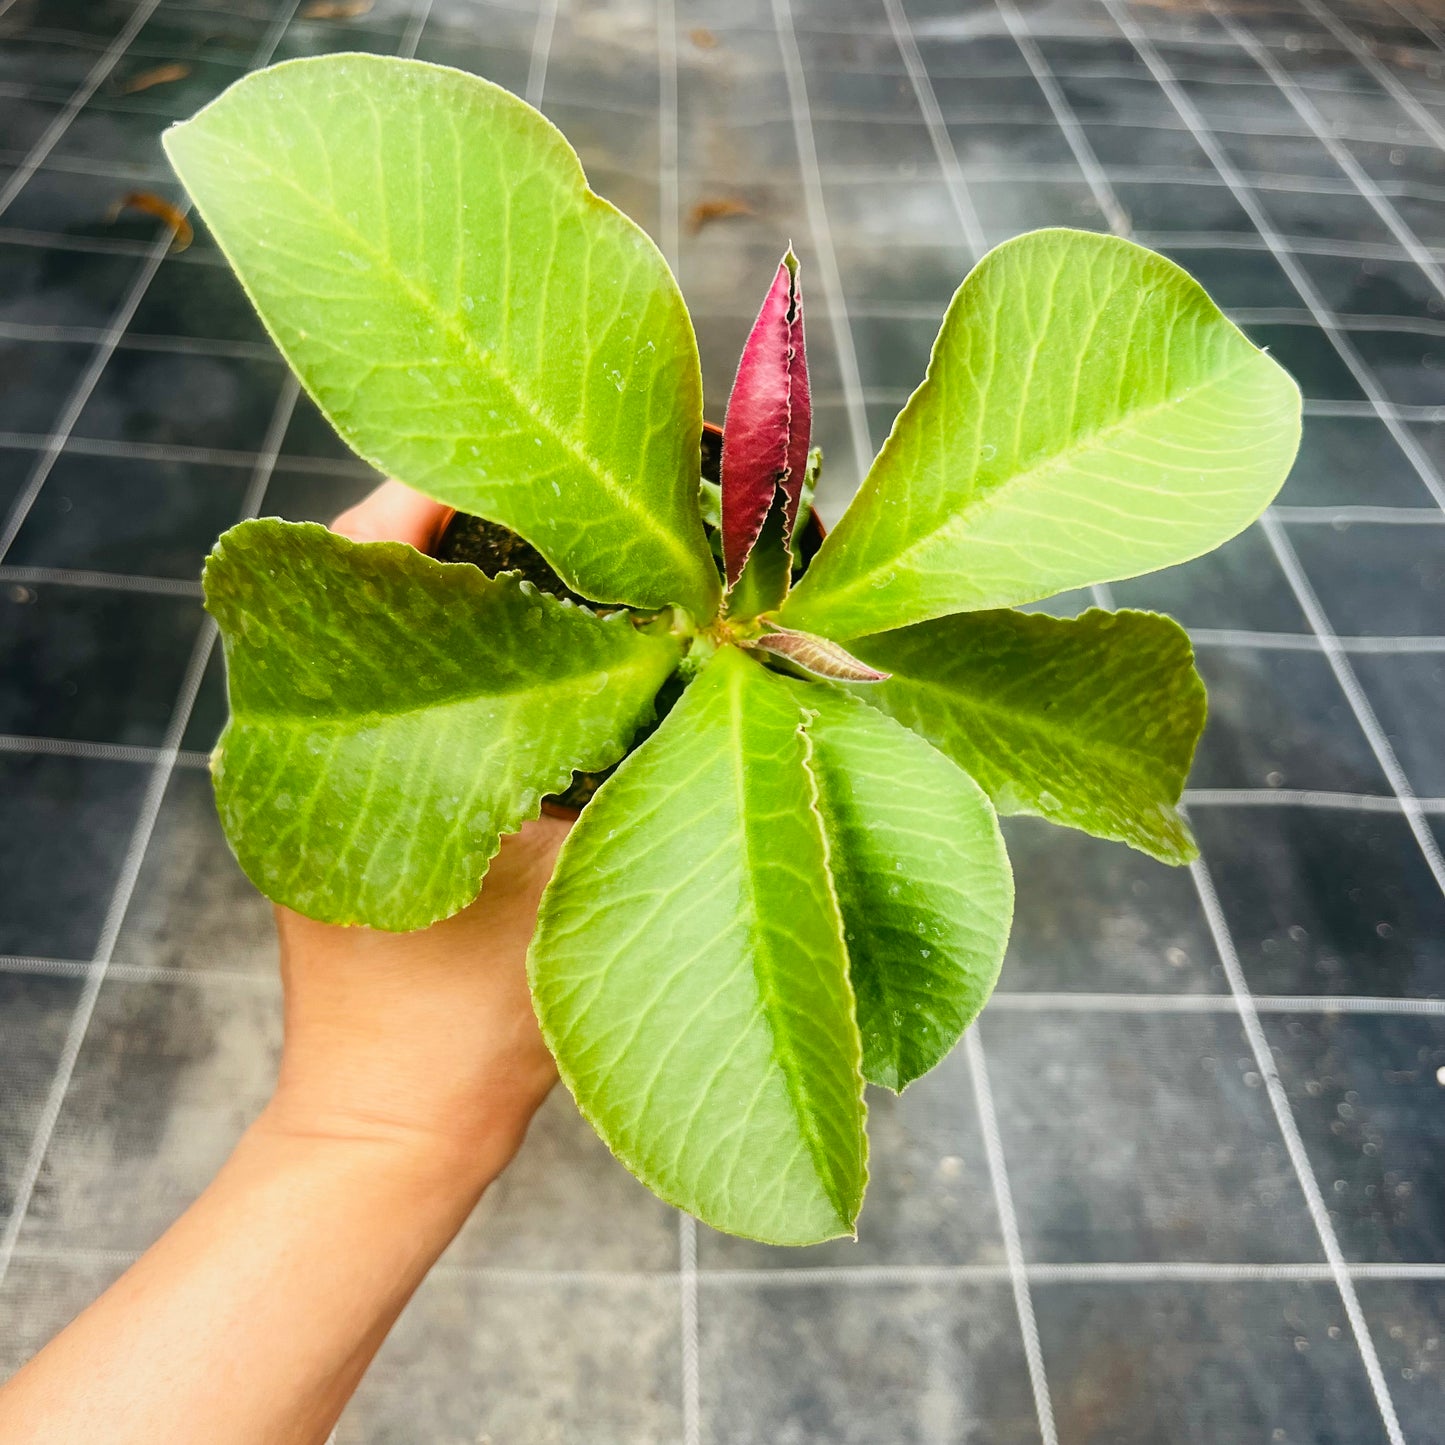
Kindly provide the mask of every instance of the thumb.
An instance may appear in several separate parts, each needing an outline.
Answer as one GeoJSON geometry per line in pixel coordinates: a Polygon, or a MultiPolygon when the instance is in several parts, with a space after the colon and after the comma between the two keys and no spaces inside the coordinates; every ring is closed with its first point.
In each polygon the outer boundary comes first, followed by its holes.
{"type": "Polygon", "coordinates": [[[400,482],[390,480],[383,483],[359,503],[338,516],[331,524],[332,531],[358,542],[391,540],[407,543],[423,552],[430,552],[453,515],[455,510],[433,501],[400,482]]]}

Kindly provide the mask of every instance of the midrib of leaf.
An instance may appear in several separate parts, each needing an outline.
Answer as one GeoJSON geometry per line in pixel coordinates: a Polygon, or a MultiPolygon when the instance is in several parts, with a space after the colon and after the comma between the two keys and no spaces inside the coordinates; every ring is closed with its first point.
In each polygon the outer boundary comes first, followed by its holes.
{"type": "MultiPolygon", "coordinates": [[[[832,893],[841,920],[842,909],[834,873],[832,835],[827,822],[829,792],[823,787],[821,763],[817,759],[818,750],[808,729],[818,715],[805,710],[807,718],[803,728],[805,747],[805,764],[809,774],[814,810],[818,815],[823,838],[827,888],[832,893]]],[[[876,971],[879,992],[889,1005],[885,1012],[890,1057],[896,1064],[901,1042],[901,1029],[894,1019],[893,1003],[902,995],[893,985],[891,972],[884,969],[876,971]]],[[[852,966],[850,962],[849,989],[853,989],[852,966]]],[[[854,1010],[857,1015],[857,1002],[855,994],[854,1010]]],[[[845,952],[849,946],[845,933],[845,952]]],[[[841,785],[835,782],[835,789],[841,785]]]]}
{"type": "MultiPolygon", "coordinates": [[[[246,724],[261,720],[307,733],[337,729],[352,726],[363,727],[422,714],[440,715],[498,698],[523,699],[533,696],[579,691],[583,680],[594,680],[599,672],[628,674],[645,671],[643,656],[613,666],[515,685],[494,687],[405,707],[338,712],[330,717],[301,717],[248,705],[242,710],[246,724]]],[[[320,705],[326,699],[314,699],[320,705]]]]}
{"type": "Polygon", "coordinates": [[[965,500],[927,533],[841,586],[827,588],[822,595],[825,599],[847,598],[872,586],[872,579],[882,572],[894,573],[918,552],[972,530],[979,519],[1005,502],[1019,487],[1046,477],[1094,451],[1103,449],[1117,434],[1136,428],[1139,424],[1176,405],[1191,395],[1205,394],[1220,387],[1257,359],[1248,354],[1233,366],[1202,383],[1182,389],[1145,408],[1137,409],[1094,433],[1083,443],[1051,454],[1022,470],[1015,472],[987,492],[979,492],[965,500]]]}
{"type": "MultiPolygon", "coordinates": [[[[315,213],[330,220],[379,264],[423,313],[449,334],[512,399],[616,501],[683,563],[684,574],[698,571],[698,557],[639,502],[610,469],[583,449],[581,443],[565,431],[543,408],[517,388],[517,384],[499,367],[491,352],[479,345],[454,312],[448,312],[399,269],[386,252],[377,250],[365,233],[358,230],[332,205],[326,204],[285,175],[263,165],[263,172],[280,183],[315,213]]],[[[211,141],[254,162],[255,155],[221,137],[211,136],[211,141]]],[[[583,198],[587,203],[600,199],[588,190],[583,198]]],[[[227,251],[227,257],[238,276],[242,273],[227,251]]],[[[510,204],[505,208],[510,227],[510,204]]]]}
{"type": "MultiPolygon", "coordinates": [[[[772,1040],[772,1053],[783,1075],[801,1136],[812,1160],[815,1174],[841,1220],[847,1223],[852,1213],[838,1186],[825,1143],[798,1087],[803,1065],[793,1045],[780,1034],[773,1019],[779,995],[769,959],[765,966],[759,950],[752,950],[753,971],[759,990],[762,1015],[772,1040]]],[[[728,682],[729,713],[736,746],[731,748],[738,812],[744,823],[745,877],[753,919],[763,917],[766,905],[758,893],[757,849],[747,784],[748,752],[742,745],[742,670],[737,668],[728,682]]],[[[826,860],[828,844],[819,809],[818,788],[808,761],[811,748],[806,733],[806,713],[800,710],[797,733],[803,749],[803,765],[811,799],[810,805],[826,860]]],[[[842,955],[846,958],[840,914],[831,879],[826,869],[819,882],[832,897],[832,911],[842,955]]],[[[845,970],[841,977],[844,988],[851,992],[845,970]]]]}

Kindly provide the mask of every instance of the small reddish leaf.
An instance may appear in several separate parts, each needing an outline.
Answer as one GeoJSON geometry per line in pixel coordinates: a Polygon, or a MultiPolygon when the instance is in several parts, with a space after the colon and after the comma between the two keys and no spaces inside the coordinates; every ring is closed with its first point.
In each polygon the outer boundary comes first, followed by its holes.
{"type": "Polygon", "coordinates": [[[844,681],[863,682],[885,682],[891,675],[868,666],[833,642],[804,632],[785,629],[776,629],[744,642],[743,646],[768,652],[784,658],[816,676],[844,681]]]}
{"type": "Polygon", "coordinates": [[[775,499],[782,498],[785,538],[789,537],[798,507],[807,460],[811,420],[811,405],[804,348],[801,294],[797,282],[797,261],[790,249],[780,265],[744,349],[727,408],[724,427],[721,470],[723,550],[728,586],[737,581],[775,499]]]}

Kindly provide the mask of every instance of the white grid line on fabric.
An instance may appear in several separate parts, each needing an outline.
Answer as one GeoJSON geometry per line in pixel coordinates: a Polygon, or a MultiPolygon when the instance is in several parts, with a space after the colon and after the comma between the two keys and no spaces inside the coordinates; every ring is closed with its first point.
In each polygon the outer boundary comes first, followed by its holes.
{"type": "MultiPolygon", "coordinates": [[[[254,972],[224,968],[179,967],[167,965],[126,964],[112,961],[106,969],[107,980],[142,984],[157,983],[207,987],[211,985],[237,985],[279,995],[280,979],[276,971],[254,972]]],[[[0,955],[0,973],[9,974],[85,979],[94,965],[91,959],[66,959],[21,955],[0,955]]]]}
{"type": "Polygon", "coordinates": [[[1058,1445],[1058,1437],[1016,1211],[1014,1207],[1005,1157],[978,1021],[964,1035],[965,1054],[974,1091],[992,1189],[1005,1249],[1007,1276],[1012,1289],[1039,1430],[1044,1445],[1058,1445]]]}
{"type": "MultiPolygon", "coordinates": [[[[163,463],[200,464],[251,470],[257,464],[258,452],[140,441],[72,436],[65,447],[66,455],[98,456],[163,463]]],[[[299,471],[345,479],[375,478],[376,473],[359,458],[337,458],[287,454],[279,462],[286,470],[299,471]]],[[[43,450],[50,440],[45,434],[0,432],[0,450],[43,450]]]]}
{"type": "MultiPolygon", "coordinates": [[[[1010,1278],[1007,1265],[935,1262],[847,1266],[725,1267],[703,1269],[698,1279],[709,1288],[813,1288],[835,1284],[864,1287],[895,1288],[1004,1284],[1010,1278]]],[[[1048,1284],[1280,1283],[1285,1284],[1331,1283],[1334,1278],[1327,1263],[1308,1261],[1274,1263],[1195,1261],[1101,1261],[1069,1263],[1041,1263],[1027,1267],[1030,1282],[1048,1284]]],[[[443,1261],[431,1271],[435,1276],[485,1284],[607,1288],[665,1282],[676,1277],[677,1270],[598,1270],[457,1264],[443,1261]]],[[[37,1262],[123,1268],[140,1257],[136,1251],[98,1247],[35,1244],[18,1246],[15,1257],[37,1262]]],[[[1363,1281],[1433,1282],[1445,1279],[1445,1264],[1409,1263],[1361,1263],[1347,1265],[1351,1278],[1363,1281]]]]}
{"type": "MultiPolygon", "coordinates": [[[[1410,256],[1400,248],[1389,243],[1294,235],[1272,228],[1271,232],[1281,249],[1296,257],[1303,255],[1323,258],[1409,262],[1410,256]]],[[[1158,249],[1237,250],[1251,252],[1274,251],[1269,242],[1264,237],[1242,232],[1218,231],[1146,231],[1136,232],[1136,238],[1158,249]]],[[[1427,248],[1432,258],[1439,259],[1445,253],[1438,247],[1427,248]]],[[[1245,181],[1252,193],[1255,188],[1245,181]]],[[[1236,171],[1243,181],[1243,172],[1236,171]]]]}
{"type": "Polygon", "coordinates": [[[1438,149],[1445,150],[1445,125],[1399,81],[1398,77],[1382,62],[1370,47],[1332,12],[1317,0],[1297,0],[1302,8],[1334,36],[1356,61],[1402,109],[1438,149]]]}
{"type": "Polygon", "coordinates": [[[674,0],[656,0],[659,84],[659,191],[660,249],[677,279],[680,262],[679,83],[676,26],[676,10],[674,0]]]}
{"type": "Polygon", "coordinates": [[[414,59],[426,26],[429,22],[434,5],[434,0],[416,0],[397,48],[396,54],[402,59],[414,59]]]}
{"type": "MultiPolygon", "coordinates": [[[[1329,1263],[1315,1261],[1263,1262],[1164,1260],[1039,1263],[1026,1267],[1030,1282],[1049,1284],[1283,1283],[1287,1284],[1332,1283],[1329,1263]]],[[[840,1266],[719,1267],[702,1269],[698,1280],[709,1288],[814,1288],[833,1284],[885,1287],[996,1285],[1010,1281],[1007,1264],[938,1262],[840,1266]]],[[[431,1270],[435,1276],[487,1284],[609,1288],[674,1280],[678,1271],[670,1269],[598,1270],[453,1263],[443,1260],[431,1270]]],[[[140,1257],[136,1250],[51,1244],[19,1245],[15,1257],[37,1262],[123,1268],[140,1257]]],[[[1445,1265],[1420,1262],[1350,1264],[1346,1266],[1352,1278],[1363,1281],[1433,1282],[1445,1279],[1445,1265]]]]}
{"type": "Polygon", "coordinates": [[[965,183],[954,147],[915,38],[900,0],[881,0],[893,38],[901,56],[932,147],[941,169],[948,194],[972,260],[976,262],[987,248],[987,241],[980,218],[965,183]]]}
{"type": "MultiPolygon", "coordinates": [[[[990,997],[987,1008],[998,1013],[1077,1013],[1133,1015],[1208,1014],[1238,1014],[1236,999],[1228,993],[1116,992],[997,989],[990,997]]],[[[1253,995],[1256,1011],[1261,1015],[1445,1018],[1445,998],[1354,995],[1253,995]]],[[[280,981],[275,972],[209,967],[111,963],[106,971],[108,981],[200,987],[239,987],[269,993],[279,993],[280,981]]],[[[91,961],[27,955],[0,955],[0,974],[45,976],[85,979],[91,961]]],[[[696,1250],[688,1251],[680,1233],[679,1260],[696,1250]]]]}
{"type": "MultiPolygon", "coordinates": [[[[87,740],[0,734],[0,753],[27,756],[53,756],[153,766],[163,754],[160,747],[106,743],[87,740]]],[[[192,750],[181,750],[176,755],[175,766],[185,768],[199,768],[209,766],[208,754],[192,750]]]]}
{"type": "MultiPolygon", "coordinates": [[[[1006,125],[1052,132],[1058,128],[1056,118],[1024,106],[939,107],[939,120],[944,126],[955,127],[1006,125]]],[[[1250,138],[1261,137],[1298,140],[1317,139],[1306,124],[1290,124],[1262,119],[1246,122],[1223,118],[1211,123],[1217,134],[1250,138]]],[[[1403,134],[1396,128],[1345,128],[1333,132],[1341,140],[1434,152],[1435,144],[1428,136],[1403,134]]],[[[815,121],[917,128],[920,122],[899,114],[836,106],[820,107],[814,113],[815,121]]],[[[1105,120],[1093,121],[1096,126],[1121,130],[1158,130],[1188,133],[1187,125],[1176,118],[1116,111],[1105,120]]],[[[747,124],[758,126],[782,118],[764,107],[749,116],[747,124]]]]}
{"type": "MultiPolygon", "coordinates": [[[[886,24],[865,22],[843,25],[821,24],[810,18],[797,23],[797,30],[805,35],[842,39],[887,40],[891,34],[886,24]]],[[[708,26],[718,37],[759,35],[769,33],[766,22],[745,18],[735,21],[720,7],[708,14],[708,26]]],[[[923,40],[946,39],[975,41],[1008,37],[1001,23],[993,27],[981,22],[964,37],[949,29],[935,33],[932,21],[924,20],[914,27],[923,40]]],[[[1051,43],[1096,42],[1100,37],[1098,30],[1085,24],[1072,28],[1066,22],[1036,32],[1038,39],[1051,43]]],[[[1231,48],[1225,39],[1207,34],[1172,32],[1165,37],[1169,46],[1187,50],[1212,51],[1231,48]]],[[[1269,44],[1285,47],[1299,38],[1296,31],[1281,29],[1260,32],[1269,44]]],[[[950,26],[950,17],[942,16],[941,24],[950,26]]]]}
{"type": "Polygon", "coordinates": [[[1281,524],[1266,514],[1260,524],[1276,558],[1310,624],[1364,734],[1396,797],[1435,881],[1445,895],[1445,859],[1404,770],[1344,650],[1338,646],[1332,626],[1281,524]]]}
{"type": "Polygon", "coordinates": [[[535,108],[541,109],[546,85],[547,73],[555,31],[559,0],[542,0],[538,8],[535,28],[524,95],[524,99],[535,108]]]}
{"type": "Polygon", "coordinates": [[[0,190],[0,216],[4,213],[66,133],[76,117],[122,59],[135,37],[159,6],[159,0],[141,0],[124,26],[109,44],[60,112],[36,141],[25,158],[0,190]]]}
{"type": "Polygon", "coordinates": [[[1445,513],[1432,508],[1412,508],[1371,505],[1347,505],[1335,506],[1272,506],[1268,513],[1281,522],[1290,524],[1338,526],[1344,524],[1445,526],[1445,513]]]}
{"type": "Polygon", "coordinates": [[[1012,0],[994,0],[995,6],[1020,52],[1031,75],[1042,91],[1052,114],[1067,142],[1110,230],[1115,234],[1126,235],[1130,229],[1130,221],[1074,109],[1068,100],[1045,56],[1033,37],[1025,17],[1012,0]]]}
{"type": "MultiPolygon", "coordinates": [[[[1336,313],[1336,319],[1343,330],[1366,332],[1385,331],[1445,338],[1445,319],[1407,315],[1336,313]]],[[[1226,307],[1227,314],[1239,325],[1265,324],[1306,326],[1314,324],[1313,317],[1305,309],[1288,307],[1226,307]]]]}
{"type": "Polygon", "coordinates": [[[1409,24],[1415,28],[1438,49],[1445,53],[1445,32],[1435,25],[1431,19],[1413,5],[1398,3],[1398,0],[1385,0],[1386,5],[1409,24]]]}
{"type": "Polygon", "coordinates": [[[701,1445],[701,1413],[699,1295],[697,1223],[692,1216],[680,1211],[678,1217],[680,1332],[680,1357],[683,1445],[701,1445]]]}
{"type": "Polygon", "coordinates": [[[16,584],[50,584],[152,595],[200,598],[202,590],[200,582],[188,579],[157,577],[76,569],[0,564],[0,581],[16,584]]]}
{"type": "Polygon", "coordinates": [[[215,627],[208,617],[200,625],[157,761],[153,764],[142,801],[109,902],[93,958],[84,975],[84,985],[68,1026],[58,1060],[13,1196],[12,1209],[0,1234],[0,1283],[6,1277],[82,1048],[159,813],[173,766],[210,653],[215,627]]]}
{"type": "MultiPolygon", "coordinates": [[[[164,353],[162,354],[217,356],[231,359],[273,361],[278,360],[275,348],[264,342],[157,334],[138,334],[125,337],[120,344],[121,349],[164,353]]],[[[52,324],[37,324],[0,321],[0,340],[15,340],[43,344],[97,344],[105,339],[107,332],[101,328],[52,324]]]]}
{"type": "MultiPolygon", "coordinates": [[[[0,243],[37,248],[55,249],[80,253],[126,255],[139,257],[149,255],[153,242],[74,234],[0,225],[0,243]]],[[[200,262],[200,256],[194,256],[191,265],[200,262]]]]}
{"type": "MultiPolygon", "coordinates": [[[[91,360],[71,394],[45,449],[37,460],[0,530],[0,562],[4,559],[40,494],[92,394],[172,245],[172,238],[168,233],[154,244],[97,346],[91,360]]],[[[189,208],[187,202],[179,208],[184,215],[189,208]]]]}
{"type": "Polygon", "coordinates": [[[770,0],[788,95],[807,215],[841,375],[857,477],[860,482],[867,474],[872,458],[872,448],[867,423],[862,385],[824,196],[802,62],[795,35],[789,0],[770,0]]]}
{"type": "MultiPolygon", "coordinates": [[[[1057,118],[1030,106],[941,107],[938,120],[946,126],[1005,125],[1051,131],[1057,129],[1057,118]]],[[[139,163],[117,162],[109,169],[86,157],[51,153],[40,168],[82,174],[131,176],[174,184],[174,177],[165,168],[139,163]]],[[[919,120],[900,114],[834,104],[814,109],[815,122],[918,128],[919,120]]],[[[1434,142],[1424,135],[1401,134],[1398,128],[1342,128],[1331,132],[1337,140],[1427,151],[1434,151],[1434,142]]],[[[656,113],[649,103],[624,97],[595,97],[553,89],[553,103],[582,105],[601,114],[646,118],[656,113]]],[[[1304,140],[1315,138],[1307,126],[1268,122],[1244,124],[1225,118],[1212,123],[1219,134],[1304,140]]],[[[1117,111],[1106,120],[1092,123],[1113,128],[1188,132],[1179,119],[1117,111]]],[[[760,105],[738,123],[740,129],[756,128],[787,120],[787,110],[760,105]]],[[[122,112],[98,99],[91,104],[112,114],[150,114],[165,120],[165,110],[139,111],[129,107],[122,112]]],[[[15,164],[24,158],[21,153],[0,148],[0,163],[15,164]]],[[[44,99],[32,91],[21,91],[28,100],[44,99]]],[[[15,90],[0,83],[0,97],[15,90]]],[[[1081,138],[1087,139],[1084,123],[1079,121],[1081,138]]]]}
{"type": "Polygon", "coordinates": [[[1256,38],[1215,0],[1204,0],[1206,9],[1245,54],[1249,55],[1306,123],[1315,137],[1399,242],[1441,296],[1445,298],[1445,271],[1430,255],[1424,244],[1344,145],[1297,82],[1256,38]]]}
{"type": "MultiPolygon", "coordinates": [[[[152,767],[78,1002],[72,1015],[13,1198],[11,1211],[0,1234],[0,1284],[6,1277],[109,968],[174,769],[217,634],[213,621],[206,616],[198,630],[158,756],[152,767]]],[[[263,501],[300,389],[290,376],[281,388],[244,502],[243,516],[253,514],[263,501]]],[[[301,0],[288,0],[276,23],[268,30],[252,62],[257,67],[267,64],[301,0]]],[[[53,441],[45,454],[53,459],[64,446],[53,441]]],[[[130,300],[132,312],[142,293],[133,290],[130,300]]]]}
{"type": "MultiPolygon", "coordinates": [[[[173,174],[158,166],[114,160],[100,161],[83,156],[63,154],[57,155],[52,152],[39,169],[47,171],[110,178],[122,178],[161,183],[174,183],[173,174]]],[[[0,149],[0,164],[17,165],[24,159],[20,152],[0,149]]],[[[0,95],[5,94],[5,88],[0,86],[0,95]]]]}
{"type": "MultiPolygon", "coordinates": [[[[96,347],[95,353],[71,394],[55,428],[0,529],[0,559],[2,563],[72,435],[78,420],[171,248],[173,237],[167,232],[144,252],[145,259],[96,347]]],[[[270,60],[299,8],[300,0],[287,0],[262,38],[249,68],[259,68],[270,60]]],[[[189,200],[183,200],[177,209],[183,217],[192,209],[189,200]]],[[[419,6],[418,13],[430,13],[430,0],[422,11],[419,6]]]]}
{"type": "MultiPolygon", "coordinates": [[[[810,19],[798,26],[807,34],[841,38],[886,39],[890,33],[885,25],[859,23],[840,27],[817,23],[810,19]]],[[[733,23],[724,11],[709,15],[709,26],[718,35],[771,34],[767,25],[747,18],[733,23]]],[[[98,50],[104,43],[92,34],[60,27],[35,27],[28,32],[49,39],[98,50]]],[[[1229,48],[1226,40],[1207,34],[1178,33],[1167,36],[1170,47],[1207,51],[1229,48]]],[[[1082,26],[1072,29],[1062,27],[1038,32],[1038,39],[1049,42],[1073,42],[1097,40],[1097,31],[1082,26]]],[[[1298,39],[1296,32],[1288,30],[1261,31],[1262,38],[1272,45],[1282,47],[1298,39]]],[[[527,7],[484,0],[470,0],[485,10],[501,10],[514,15],[527,7]]],[[[1002,29],[980,29],[969,33],[968,40],[1007,38],[1002,29]]],[[[167,8],[183,13],[196,14],[214,13],[210,8],[171,3],[167,8]]],[[[926,21],[916,28],[927,39],[939,38],[932,34],[930,22],[926,21]]],[[[4,17],[14,0],[0,2],[0,18],[4,17]]]]}
{"type": "MultiPolygon", "coordinates": [[[[1002,990],[992,994],[987,1007],[1002,1012],[1076,1012],[1142,1014],[1157,1013],[1237,1013],[1237,1003],[1232,994],[1188,993],[1118,993],[1002,990]]],[[[1256,995],[1253,1002],[1258,1013],[1281,1014],[1445,1017],[1445,998],[1395,998],[1354,995],[1256,995]]]]}
{"type": "MultiPolygon", "coordinates": [[[[1036,1417],[1043,1445],[1057,1445],[1058,1437],[1046,1371],[999,1125],[988,1074],[986,1053],[978,1023],[965,1034],[964,1045],[1002,1238],[1036,1417]]],[[[935,93],[901,0],[881,0],[934,148],[943,169],[948,194],[973,260],[977,261],[987,248],[982,225],[957,163],[952,141],[941,119],[935,93]]],[[[866,429],[866,413],[855,413],[866,429]]],[[[1096,601],[1107,606],[1107,600],[1096,592],[1096,601]]]]}
{"type": "Polygon", "coordinates": [[[1296,1120],[1236,952],[1232,936],[1206,863],[1201,858],[1190,865],[1191,874],[1241,1020],[1296,1176],[1303,1191],[1309,1213],[1346,1312],[1390,1445],[1406,1445],[1394,1401],[1332,1222],[1302,1140],[1296,1120]]]}
{"type": "MultiPolygon", "coordinates": [[[[1256,1011],[1209,870],[1202,859],[1190,865],[1193,879],[1288,1153],[1338,1289],[1391,1445],[1405,1445],[1394,1402],[1337,1238],[1256,1011]]],[[[1372,374],[1330,321],[1327,309],[1293,256],[1281,246],[1268,218],[1241,179],[1205,121],[1151,41],[1117,0],[1100,0],[1123,36],[1130,42],[1167,98],[1190,126],[1196,140],[1229,187],[1369,398],[1384,400],[1372,374]]],[[[1286,564],[1293,555],[1280,524],[1267,518],[1262,525],[1291,586],[1325,647],[1326,654],[1382,766],[1395,759],[1343,652],[1327,645],[1330,632],[1321,629],[1322,614],[1306,605],[1314,594],[1299,587],[1303,575],[1286,564]]],[[[1441,880],[1438,848],[1417,810],[1413,817],[1407,805],[1408,787],[1396,763],[1385,769],[1432,871],[1441,880]]],[[[1445,490],[1412,437],[1395,423],[1391,431],[1435,499],[1445,507],[1445,490]]]]}
{"type": "Polygon", "coordinates": [[[1401,423],[1418,423],[1437,424],[1445,420],[1445,407],[1429,405],[1412,405],[1388,404],[1383,407],[1369,401],[1331,400],[1315,400],[1305,399],[1303,414],[1307,417],[1328,417],[1364,419],[1392,420],[1401,423]]]}
{"type": "MultiPolygon", "coordinates": [[[[1253,632],[1225,629],[1188,629],[1194,647],[1237,647],[1264,650],[1323,651],[1322,642],[1312,633],[1253,632]]],[[[1337,637],[1336,641],[1343,651],[1368,655],[1427,654],[1445,652],[1445,636],[1379,636],[1375,637],[1337,637]]]]}
{"type": "MultiPolygon", "coordinates": [[[[1358,794],[1328,790],[1256,789],[1186,789],[1182,801],[1186,807],[1245,807],[1276,806],[1342,810],[1392,814],[1406,812],[1405,805],[1399,797],[1392,795],[1358,794]]],[[[1423,812],[1437,814],[1445,812],[1445,799],[1413,797],[1413,804],[1423,812]]]]}
{"type": "MultiPolygon", "coordinates": [[[[161,748],[157,752],[91,962],[84,973],[84,987],[74,1010],[13,1200],[12,1211],[0,1236],[0,1283],[5,1278],[59,1118],[102,987],[113,967],[112,959],[176,763],[218,631],[208,616],[198,631],[161,748]]],[[[299,393],[299,385],[290,377],[281,390],[244,503],[242,516],[251,515],[260,507],[299,393]]]]}
{"type": "MultiPolygon", "coordinates": [[[[1160,1262],[1037,1263],[1026,1267],[1026,1276],[1034,1284],[1103,1283],[1298,1283],[1333,1282],[1329,1264],[1309,1262],[1275,1264],[1194,1261],[1160,1262]]],[[[1009,1277],[1008,1266],[980,1264],[927,1264],[759,1269],[721,1269],[705,1271],[702,1278],[709,1285],[797,1288],[831,1283],[901,1287],[947,1284],[955,1285],[1004,1283],[1009,1277]]],[[[1350,1266],[1350,1274],[1356,1279],[1433,1280],[1445,1278],[1445,1266],[1425,1265],[1377,1266],[1350,1266]]]]}

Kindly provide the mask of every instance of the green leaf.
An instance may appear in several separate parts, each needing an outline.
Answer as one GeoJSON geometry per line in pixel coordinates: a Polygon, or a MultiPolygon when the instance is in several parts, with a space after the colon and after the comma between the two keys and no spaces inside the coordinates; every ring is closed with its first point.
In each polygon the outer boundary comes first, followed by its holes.
{"type": "Polygon", "coordinates": [[[815,714],[806,726],[829,846],[830,866],[840,903],[863,1044],[863,1071],[869,1081],[898,1091],[940,1062],[981,1009],[997,981],[1009,932],[1013,901],[1012,875],[994,810],[979,785],[925,741],[864,703],[831,688],[799,683],[798,700],[815,714]]]}
{"type": "Polygon", "coordinates": [[[243,78],[189,121],[164,134],[167,153],[285,356],[343,438],[372,464],[443,502],[507,525],[537,547],[568,584],[587,598],[648,609],[678,602],[704,620],[716,611],[720,587],[697,512],[701,386],[696,337],[664,258],[639,228],[588,189],[580,164],[560,132],[523,102],[484,80],[438,66],[366,54],[295,60],[243,78]]]}
{"type": "Polygon", "coordinates": [[[926,380],[904,407],[859,493],[780,612],[782,624],[844,640],[952,613],[1020,604],[1084,585],[1136,575],[1199,556],[1239,532],[1263,510],[1285,479],[1298,444],[1301,403],[1294,381],[1223,316],[1198,284],[1170,261],[1116,237],[1053,229],[1022,236],[989,252],[956,293],[936,341],[926,380]]]}
{"type": "Polygon", "coordinates": [[[678,661],[681,649],[670,636],[637,629],[624,613],[607,619],[542,594],[508,573],[490,580],[473,566],[436,563],[401,543],[355,544],[315,524],[246,521],[223,535],[206,565],[206,605],[221,625],[232,714],[213,760],[218,806],[228,838],[248,876],[265,895],[316,919],[401,931],[415,929],[455,912],[473,899],[502,834],[538,813],[541,796],[566,786],[574,769],[593,771],[612,765],[653,713],[653,698],[678,661]]]}
{"type": "Polygon", "coordinates": [[[863,660],[892,674],[888,681],[869,685],[860,695],[936,745],[981,784],[1001,814],[1034,814],[1103,838],[1121,840],[1167,863],[1186,863],[1198,856],[1193,837],[1176,808],[1206,715],[1206,699],[1186,633],[1171,619],[1150,612],[1089,610],[1074,620],[1002,610],[939,619],[849,644],[863,660]]]}
{"type": "Polygon", "coordinates": [[[787,595],[791,577],[792,555],[786,530],[788,525],[786,509],[780,491],[750,547],[748,557],[736,582],[727,593],[725,607],[728,618],[733,621],[747,620],[775,610],[787,595]]]}
{"type": "Polygon", "coordinates": [[[807,717],[785,681],[731,647],[719,650],[656,732],[599,790],[572,831],[544,899],[530,958],[531,986],[545,1037],[580,1108],[619,1159],[659,1196],[720,1229],[777,1244],[805,1244],[852,1232],[867,1177],[860,1047],[837,902],[828,879],[826,852],[803,728],[807,717]]]}

